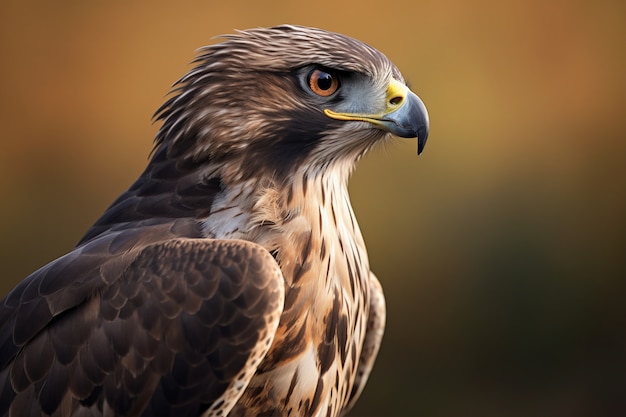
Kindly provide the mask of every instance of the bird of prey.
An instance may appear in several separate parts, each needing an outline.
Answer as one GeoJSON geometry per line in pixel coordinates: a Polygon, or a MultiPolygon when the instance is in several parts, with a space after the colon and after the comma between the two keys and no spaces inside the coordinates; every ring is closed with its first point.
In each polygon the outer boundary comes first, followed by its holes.
{"type": "Polygon", "coordinates": [[[314,28],[287,25],[241,31],[201,50],[192,69],[177,82],[170,97],[156,114],[162,122],[148,166],[135,183],[104,212],[73,250],[26,277],[0,304],[0,416],[344,416],[359,397],[370,372],[384,331],[385,309],[381,286],[369,267],[365,245],[349,200],[346,183],[357,161],[374,145],[395,136],[418,139],[418,154],[426,143],[429,121],[423,102],[407,87],[399,71],[382,53],[354,39],[314,28]]]}

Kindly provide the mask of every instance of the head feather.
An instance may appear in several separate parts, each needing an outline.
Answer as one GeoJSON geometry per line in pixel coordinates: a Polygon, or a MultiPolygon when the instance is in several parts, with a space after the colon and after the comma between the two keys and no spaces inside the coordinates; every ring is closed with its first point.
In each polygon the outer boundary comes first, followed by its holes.
{"type": "MultiPolygon", "coordinates": [[[[216,161],[235,158],[256,166],[260,160],[274,162],[273,170],[304,161],[304,157],[315,153],[333,155],[337,150],[318,149],[324,135],[332,139],[332,132],[344,134],[341,124],[326,117],[319,108],[313,108],[296,77],[297,70],[310,65],[318,65],[341,71],[363,74],[374,83],[374,88],[383,89],[391,77],[403,80],[397,68],[379,51],[357,40],[343,35],[309,27],[284,25],[279,27],[250,29],[223,36],[224,42],[202,48],[198,57],[193,61],[194,67],[174,85],[172,97],[157,111],[156,118],[164,122],[156,137],[156,148],[168,147],[168,153],[197,160],[210,159],[216,161]]],[[[329,142],[340,143],[337,137],[329,142]]],[[[359,156],[364,149],[356,149],[359,156]]]]}

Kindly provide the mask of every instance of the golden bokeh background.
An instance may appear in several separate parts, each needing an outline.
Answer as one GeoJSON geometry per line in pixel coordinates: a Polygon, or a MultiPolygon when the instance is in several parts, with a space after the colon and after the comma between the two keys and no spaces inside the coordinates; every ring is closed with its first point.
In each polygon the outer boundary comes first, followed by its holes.
{"type": "Polygon", "coordinates": [[[431,137],[423,155],[417,158],[415,141],[401,140],[375,151],[362,161],[351,183],[351,195],[369,250],[372,267],[386,288],[389,325],[376,368],[353,416],[626,416],[626,52],[626,1],[531,0],[512,2],[490,0],[297,2],[293,1],[85,2],[21,2],[10,0],[0,6],[0,296],[37,268],[68,251],[115,197],[143,171],[157,127],[150,116],[163,101],[171,84],[187,70],[195,49],[234,29],[290,23],[321,27],[359,38],[386,53],[398,66],[431,112],[431,137]]]}

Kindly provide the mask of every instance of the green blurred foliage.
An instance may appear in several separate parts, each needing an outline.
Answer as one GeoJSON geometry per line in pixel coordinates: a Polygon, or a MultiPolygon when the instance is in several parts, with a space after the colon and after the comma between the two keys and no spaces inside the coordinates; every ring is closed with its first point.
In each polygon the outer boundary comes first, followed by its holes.
{"type": "Polygon", "coordinates": [[[312,25],[358,37],[386,53],[399,67],[429,108],[433,130],[424,154],[417,159],[415,142],[399,140],[374,151],[361,163],[351,183],[352,199],[369,248],[372,267],[385,286],[389,311],[387,332],[377,365],[353,416],[626,416],[626,117],[626,3],[618,1],[531,0],[523,2],[474,1],[424,1],[313,3],[280,1],[234,2],[3,2],[0,6],[0,295],[6,293],[27,274],[69,250],[112,200],[143,170],[158,125],[151,124],[151,114],[165,98],[169,86],[188,69],[195,49],[232,30],[286,23],[312,25]]]}

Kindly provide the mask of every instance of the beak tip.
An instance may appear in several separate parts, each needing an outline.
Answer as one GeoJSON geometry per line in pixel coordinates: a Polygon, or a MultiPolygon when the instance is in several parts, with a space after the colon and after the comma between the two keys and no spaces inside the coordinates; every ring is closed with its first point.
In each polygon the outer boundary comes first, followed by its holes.
{"type": "Polygon", "coordinates": [[[422,153],[426,144],[428,136],[428,129],[425,127],[423,127],[418,130],[417,135],[418,144],[417,153],[419,156],[422,153]]]}

